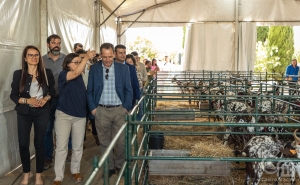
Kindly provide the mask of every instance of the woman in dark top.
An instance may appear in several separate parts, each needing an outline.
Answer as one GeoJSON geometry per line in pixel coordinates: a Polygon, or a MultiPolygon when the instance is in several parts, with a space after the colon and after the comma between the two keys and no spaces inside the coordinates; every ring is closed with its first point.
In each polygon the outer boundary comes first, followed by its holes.
{"type": "Polygon", "coordinates": [[[72,137],[72,151],[71,164],[70,169],[75,183],[81,182],[82,178],[80,174],[80,162],[82,157],[86,120],[86,88],[81,74],[84,70],[88,60],[96,55],[96,51],[87,51],[85,57],[81,60],[78,54],[72,53],[68,54],[65,58],[63,64],[63,71],[59,75],[58,79],[59,101],[57,109],[55,115],[55,124],[56,142],[55,163],[54,168],[56,176],[54,180],[53,185],[60,185],[63,180],[64,176],[66,156],[67,156],[68,150],[67,146],[70,133],[71,131],[72,137]]]}
{"type": "Polygon", "coordinates": [[[34,130],[34,143],[36,154],[36,184],[43,184],[41,173],[43,172],[44,154],[44,140],[46,129],[48,123],[50,104],[49,100],[55,95],[54,83],[55,83],[51,69],[45,69],[41,58],[40,51],[34,46],[28,46],[23,50],[22,59],[22,69],[14,71],[11,87],[12,88],[10,96],[11,100],[16,104],[15,110],[17,111],[18,137],[20,154],[24,175],[21,184],[26,185],[32,176],[30,169],[30,154],[29,150],[31,126],[33,122],[34,130]]]}

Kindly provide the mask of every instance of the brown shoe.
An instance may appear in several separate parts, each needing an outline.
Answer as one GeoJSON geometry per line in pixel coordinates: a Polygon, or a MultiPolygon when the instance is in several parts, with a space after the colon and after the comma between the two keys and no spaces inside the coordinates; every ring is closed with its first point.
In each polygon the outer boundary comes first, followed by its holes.
{"type": "Polygon", "coordinates": [[[76,183],[80,183],[82,181],[82,177],[81,177],[80,173],[75,173],[77,174],[72,174],[74,182],[76,183]]]}
{"type": "Polygon", "coordinates": [[[61,185],[61,181],[54,181],[52,185],[61,185]]]}

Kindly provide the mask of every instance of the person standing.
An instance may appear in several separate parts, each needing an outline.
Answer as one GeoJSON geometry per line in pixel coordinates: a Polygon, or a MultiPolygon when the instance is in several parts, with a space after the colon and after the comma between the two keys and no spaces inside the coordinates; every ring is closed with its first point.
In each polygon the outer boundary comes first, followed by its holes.
{"type": "Polygon", "coordinates": [[[17,112],[18,136],[19,148],[23,170],[24,175],[20,185],[27,185],[32,175],[30,171],[30,154],[29,149],[31,128],[33,123],[34,129],[34,143],[36,154],[36,183],[34,184],[42,185],[43,183],[41,176],[43,169],[45,151],[44,146],[44,139],[49,117],[50,105],[50,99],[55,96],[54,79],[51,69],[45,69],[42,60],[40,53],[37,47],[29,45],[23,50],[22,59],[22,69],[14,71],[13,80],[11,86],[12,90],[10,96],[11,99],[16,105],[15,109],[17,112]]]}
{"type": "Polygon", "coordinates": [[[140,92],[140,89],[144,87],[143,86],[142,76],[140,72],[139,66],[136,61],[133,55],[132,54],[128,54],[127,56],[126,54],[126,64],[128,64],[135,67],[135,70],[137,75],[139,92],[140,92]]]}
{"type": "Polygon", "coordinates": [[[297,64],[297,60],[295,59],[294,58],[289,66],[287,66],[286,71],[286,78],[289,82],[287,83],[289,83],[289,87],[291,88],[295,88],[298,80],[299,66],[297,64]]]}
{"type": "MultiPolygon", "coordinates": [[[[147,72],[144,64],[140,62],[139,61],[139,57],[137,52],[135,51],[131,53],[134,57],[137,65],[139,66],[138,68],[141,75],[142,82],[143,84],[143,88],[146,82],[148,77],[147,76],[147,72]]],[[[141,102],[139,106],[139,112],[138,110],[137,120],[140,121],[143,115],[143,102],[141,102]]],[[[143,95],[143,91],[144,91],[142,87],[140,90],[140,97],[144,96],[143,95]]]]}
{"type": "Polygon", "coordinates": [[[147,82],[145,83],[145,87],[147,87],[149,83],[153,80],[154,76],[154,74],[157,72],[152,70],[151,71],[152,67],[151,62],[148,60],[146,60],[145,65],[147,73],[148,79],[147,77],[147,82]]]}
{"type": "Polygon", "coordinates": [[[155,78],[157,74],[157,71],[160,71],[160,69],[158,65],[157,66],[157,61],[154,57],[152,60],[152,64],[151,69],[153,71],[155,71],[155,76],[154,74],[155,78]]]}
{"type": "Polygon", "coordinates": [[[52,185],[60,185],[63,180],[64,176],[66,158],[68,153],[67,145],[70,132],[72,132],[72,154],[70,170],[75,183],[79,183],[83,180],[80,174],[80,162],[82,157],[86,120],[86,88],[81,74],[84,70],[88,60],[96,55],[96,51],[88,51],[82,61],[78,54],[74,53],[71,53],[66,56],[63,63],[63,70],[59,75],[58,81],[59,101],[57,109],[55,113],[55,126],[56,140],[55,161],[54,170],[56,176],[52,185]]]}
{"type": "Polygon", "coordinates": [[[170,71],[170,64],[171,66],[169,59],[169,57],[167,56],[164,57],[164,62],[162,66],[160,67],[162,68],[161,71],[170,71]]]}
{"type": "Polygon", "coordinates": [[[80,43],[75,43],[73,47],[73,50],[75,54],[78,50],[83,50],[83,45],[80,43]]]}
{"type": "MultiPolygon", "coordinates": [[[[103,155],[115,135],[124,123],[126,115],[131,108],[132,104],[133,93],[132,90],[129,70],[127,65],[114,62],[114,46],[109,43],[103,43],[100,48],[100,53],[102,60],[91,66],[89,74],[87,90],[87,101],[92,114],[95,118],[97,132],[100,142],[100,147],[101,155],[103,155]]],[[[125,139],[124,132],[122,132],[115,146],[114,153],[111,151],[109,155],[109,176],[115,174],[116,170],[119,171],[125,159],[125,139]]]]}
{"type": "MultiPolygon", "coordinates": [[[[55,82],[55,86],[54,86],[56,93],[56,94],[52,99],[53,104],[51,110],[50,109],[49,121],[46,132],[45,139],[45,155],[44,166],[44,170],[46,170],[52,167],[53,167],[53,134],[54,123],[55,117],[55,113],[58,103],[59,92],[58,91],[58,78],[59,74],[62,70],[62,66],[65,56],[66,55],[60,52],[61,48],[61,37],[55,34],[51,34],[47,39],[47,46],[49,50],[49,52],[42,57],[44,62],[45,67],[51,69],[53,73],[55,82]]],[[[69,144],[68,148],[70,149],[72,148],[70,140],[69,139],[69,144]]]]}
{"type": "Polygon", "coordinates": [[[132,89],[133,91],[133,100],[131,110],[135,105],[137,100],[138,101],[140,98],[140,88],[138,79],[136,69],[135,67],[125,62],[126,56],[126,47],[123,45],[116,45],[115,48],[115,60],[116,62],[124,64],[128,66],[129,67],[131,82],[132,89]]]}

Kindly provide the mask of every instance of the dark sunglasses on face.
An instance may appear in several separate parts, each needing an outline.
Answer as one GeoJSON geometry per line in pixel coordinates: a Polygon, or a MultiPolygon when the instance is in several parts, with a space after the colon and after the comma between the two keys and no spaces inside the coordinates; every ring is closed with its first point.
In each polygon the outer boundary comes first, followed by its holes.
{"type": "Polygon", "coordinates": [[[108,80],[108,75],[109,69],[106,69],[106,72],[105,79],[108,80]]]}

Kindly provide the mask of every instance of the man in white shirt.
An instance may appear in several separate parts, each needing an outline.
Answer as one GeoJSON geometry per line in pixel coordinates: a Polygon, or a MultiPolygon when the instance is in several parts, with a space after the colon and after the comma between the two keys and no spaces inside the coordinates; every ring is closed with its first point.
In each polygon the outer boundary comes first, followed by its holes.
{"type": "Polygon", "coordinates": [[[168,57],[169,56],[165,56],[164,62],[162,66],[161,67],[161,71],[170,71],[170,63],[168,57]]]}

